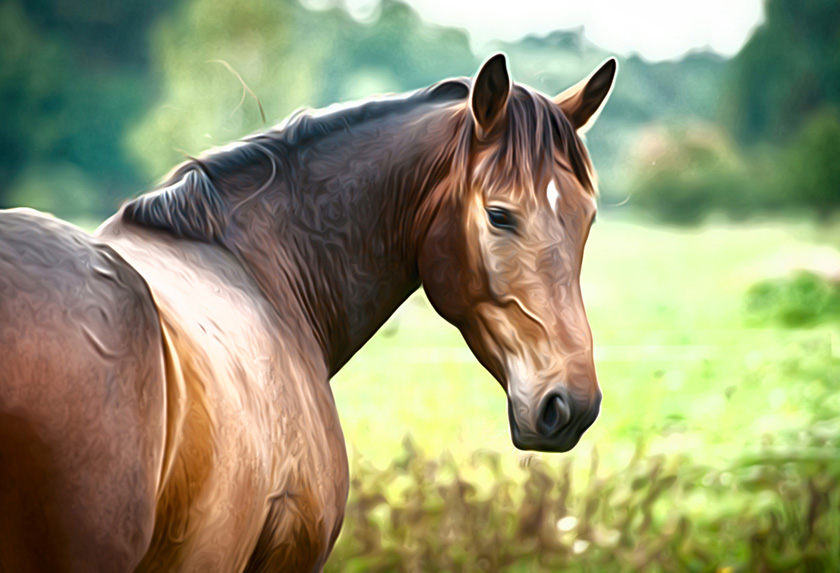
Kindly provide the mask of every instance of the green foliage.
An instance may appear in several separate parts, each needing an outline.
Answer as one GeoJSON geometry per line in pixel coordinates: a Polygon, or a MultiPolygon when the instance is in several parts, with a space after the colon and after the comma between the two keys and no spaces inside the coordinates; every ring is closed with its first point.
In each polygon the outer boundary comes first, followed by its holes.
{"type": "Polygon", "coordinates": [[[840,108],[824,108],[811,115],[786,148],[779,152],[780,158],[778,165],[780,183],[790,204],[801,204],[812,208],[822,216],[827,216],[840,207],[840,162],[837,155],[840,148],[840,108]]]}
{"type": "Polygon", "coordinates": [[[840,285],[814,273],[800,272],[789,278],[761,281],[750,288],[747,294],[747,308],[752,319],[759,322],[766,321],[776,321],[787,327],[809,326],[820,322],[840,319],[840,285]]]}
{"type": "Polygon", "coordinates": [[[701,130],[680,131],[675,134],[655,136],[660,140],[645,162],[645,170],[640,173],[631,193],[633,205],[646,211],[663,221],[679,224],[699,224],[711,211],[722,211],[735,218],[742,218],[748,215],[759,201],[748,167],[731,143],[720,132],[701,130]]]}
{"type": "Polygon", "coordinates": [[[64,164],[51,164],[47,166],[35,164],[29,165],[18,177],[8,197],[9,202],[14,205],[23,205],[46,212],[51,212],[58,206],[63,216],[76,220],[82,220],[92,213],[101,212],[103,206],[95,204],[98,198],[90,190],[96,189],[97,183],[90,180],[86,173],[71,163],[64,164]]]}
{"type": "MultiPolygon", "coordinates": [[[[59,33],[54,29],[39,25],[30,17],[31,4],[22,5],[15,0],[1,0],[0,5],[0,106],[4,110],[0,127],[0,206],[6,207],[32,204],[21,190],[33,179],[24,172],[41,171],[44,177],[58,182],[59,186],[48,191],[55,200],[49,208],[60,215],[70,216],[76,212],[78,192],[87,196],[82,202],[100,215],[112,212],[117,204],[117,198],[133,193],[140,185],[132,165],[122,152],[120,142],[123,130],[140,112],[149,93],[140,68],[128,66],[117,57],[107,53],[107,46],[100,46],[101,52],[74,33],[59,33]],[[76,188],[74,197],[62,195],[59,173],[68,168],[83,172],[90,186],[84,191],[76,188]]],[[[54,16],[48,24],[62,30],[77,30],[81,25],[74,4],[59,12],[69,23],[60,27],[60,17],[54,16]]],[[[125,50],[130,51],[129,39],[140,31],[139,22],[122,20],[111,25],[114,29],[123,26],[136,30],[123,39],[125,50]]],[[[153,11],[151,2],[145,10],[153,11]]]]}
{"type": "Polygon", "coordinates": [[[260,111],[252,93],[258,94],[269,116],[282,116],[291,109],[312,101],[319,86],[316,74],[326,55],[325,44],[314,34],[308,34],[304,23],[305,13],[295,2],[283,0],[276,2],[184,2],[157,27],[153,43],[153,69],[161,90],[160,104],[152,109],[129,134],[127,143],[135,159],[149,176],[160,177],[187,155],[196,155],[207,148],[235,139],[259,127],[261,123],[260,111]]]}
{"type": "Polygon", "coordinates": [[[652,122],[685,121],[689,119],[712,121],[719,116],[720,93],[723,88],[728,61],[714,53],[698,52],[689,54],[680,60],[651,63],[636,56],[629,57],[623,64],[610,105],[605,111],[611,114],[607,118],[619,116],[625,121],[638,122],[652,122]]]}
{"type": "Polygon", "coordinates": [[[60,216],[76,217],[82,205],[100,217],[114,211],[120,199],[136,194],[189,154],[196,154],[264,127],[255,97],[259,96],[269,121],[275,122],[301,106],[319,107],[348,99],[422,87],[447,76],[471,74],[477,66],[464,32],[429,26],[406,4],[385,0],[375,21],[363,25],[338,8],[317,12],[306,10],[293,0],[247,2],[182,0],[165,13],[163,0],[68,4],[57,0],[0,0],[0,104],[5,112],[0,129],[0,207],[27,205],[47,209],[60,216]],[[50,190],[35,190],[35,179],[52,182],[50,190]],[[69,169],[76,174],[66,187],[60,175],[69,169]],[[76,184],[84,178],[87,190],[76,184]]]}
{"type": "Polygon", "coordinates": [[[77,52],[83,54],[86,61],[85,65],[101,69],[119,67],[143,67],[148,59],[148,32],[151,25],[170,3],[165,0],[122,0],[115,2],[104,0],[89,0],[82,2],[69,2],[65,0],[27,0],[21,6],[29,20],[38,28],[52,37],[64,39],[77,52]]]}
{"type": "MultiPolygon", "coordinates": [[[[426,24],[411,7],[397,0],[384,0],[368,23],[356,21],[339,7],[316,11],[306,9],[294,0],[257,0],[253,2],[182,0],[170,6],[161,0],[65,4],[59,0],[0,0],[0,29],[5,42],[0,54],[0,103],[7,112],[0,129],[0,205],[33,204],[23,193],[24,171],[62,169],[69,165],[83,173],[90,185],[84,204],[93,205],[99,217],[112,211],[121,199],[148,187],[181,160],[273,124],[301,106],[317,107],[384,93],[409,91],[450,76],[471,75],[488,52],[500,48],[509,54],[515,79],[553,95],[582,79],[610,54],[587,41],[582,30],[564,31],[489,47],[480,55],[472,54],[466,32],[426,24]]],[[[698,52],[679,62],[648,63],[634,56],[622,61],[622,71],[608,107],[588,136],[589,146],[601,176],[604,197],[616,203],[625,196],[630,173],[629,155],[641,124],[685,117],[708,119],[717,107],[717,93],[726,63],[717,56],[698,52]]],[[[49,210],[66,216],[74,210],[59,192],[43,194],[59,200],[49,210]]]]}
{"type": "Polygon", "coordinates": [[[840,145],[840,110],[827,107],[814,112],[785,146],[766,145],[743,152],[722,136],[699,138],[690,131],[679,131],[665,138],[665,149],[639,163],[636,182],[632,190],[633,204],[663,221],[682,224],[697,224],[710,212],[721,211],[738,220],[756,214],[799,212],[806,208],[825,220],[840,208],[840,163],[836,155],[840,145]]]}
{"type": "MultiPolygon", "coordinates": [[[[840,148],[840,29],[840,4],[833,0],[818,0],[802,3],[795,0],[770,0],[765,5],[766,19],[738,55],[726,64],[726,72],[708,84],[714,86],[709,102],[722,102],[713,116],[747,146],[746,161],[734,168],[718,161],[705,162],[691,141],[677,139],[674,144],[683,150],[679,161],[649,169],[644,163],[637,167],[640,176],[633,193],[635,204],[665,221],[680,223],[696,223],[714,209],[734,216],[797,211],[804,206],[822,216],[829,216],[840,203],[840,163],[836,159],[836,150],[840,148]]],[[[657,67],[639,69],[636,74],[651,74],[657,67]]],[[[697,67],[694,79],[710,78],[697,67]]],[[[718,106],[705,106],[705,113],[718,106]]],[[[688,61],[678,64],[683,69],[688,61]]]]}
{"type": "MultiPolygon", "coordinates": [[[[635,56],[620,59],[619,71],[610,100],[599,119],[612,126],[627,123],[637,126],[646,123],[688,118],[711,120],[717,118],[719,95],[727,62],[716,54],[703,52],[689,54],[679,61],[651,63],[635,56]]],[[[578,82],[596,69],[606,58],[614,55],[589,42],[581,29],[562,31],[556,31],[542,38],[528,37],[516,43],[501,43],[497,46],[508,54],[517,80],[553,96],[578,82]]]]}
{"type": "MultiPolygon", "coordinates": [[[[370,22],[357,22],[339,7],[313,12],[293,0],[257,0],[253,2],[182,0],[171,6],[162,0],[68,3],[61,0],[0,0],[0,102],[5,112],[0,128],[0,205],[33,204],[22,190],[33,189],[31,171],[63,171],[69,166],[81,173],[89,185],[84,202],[100,216],[112,211],[120,200],[145,188],[184,158],[266,127],[304,105],[315,107],[390,92],[401,92],[425,86],[444,77],[472,74],[485,54],[473,55],[464,31],[427,25],[412,8],[398,0],[383,0],[370,22]]],[[[605,203],[619,203],[629,195],[632,203],[668,222],[695,223],[715,209],[736,217],[803,205],[829,215],[837,203],[838,164],[831,155],[840,135],[836,110],[840,108],[840,10],[835,0],[819,0],[799,5],[793,0],[769,0],[766,21],[731,62],[709,53],[691,53],[680,61],[651,63],[634,56],[624,59],[610,103],[587,137],[600,176],[605,203]],[[762,149],[749,148],[735,163],[718,155],[709,159],[692,142],[674,141],[683,156],[671,165],[634,162],[632,151],[646,125],[716,122],[750,145],[761,141],[762,149]]],[[[487,47],[508,52],[515,79],[553,95],[579,80],[610,54],[587,41],[581,28],[487,47]]],[[[50,210],[64,216],[74,212],[73,201],[58,190],[40,195],[56,199],[50,210]]]]}
{"type": "Polygon", "coordinates": [[[765,4],[766,21],[754,34],[732,62],[727,92],[727,122],[743,140],[752,142],[760,140],[782,141],[797,131],[810,113],[827,104],[840,107],[840,4],[835,0],[811,0],[804,2],[793,0],[768,0],[765,4]]]}
{"type": "Polygon", "coordinates": [[[326,570],[331,571],[722,571],[828,571],[840,568],[840,436],[809,433],[803,446],[792,450],[767,449],[755,455],[744,456],[723,471],[699,465],[681,456],[645,456],[640,445],[627,468],[599,475],[595,457],[587,479],[576,483],[573,462],[569,459],[557,466],[537,462],[524,467],[524,478],[512,477],[500,471],[499,454],[478,452],[468,467],[449,458],[428,459],[407,442],[402,456],[383,471],[361,464],[354,468],[344,529],[326,570]],[[465,468],[481,477],[464,477],[465,468]]]}

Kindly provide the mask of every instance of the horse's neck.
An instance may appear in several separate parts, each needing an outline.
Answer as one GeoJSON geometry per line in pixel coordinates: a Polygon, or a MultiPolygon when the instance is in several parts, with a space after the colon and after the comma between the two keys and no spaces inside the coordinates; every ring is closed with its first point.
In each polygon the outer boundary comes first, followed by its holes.
{"type": "Polygon", "coordinates": [[[253,208],[242,221],[247,221],[247,228],[240,229],[239,251],[276,308],[282,309],[293,302],[303,308],[322,346],[330,373],[335,374],[420,284],[412,235],[416,232],[416,212],[435,182],[428,172],[434,162],[441,172],[440,141],[446,126],[424,131],[421,137],[402,126],[390,124],[374,130],[346,134],[311,145],[301,161],[301,175],[288,188],[276,191],[285,195],[272,203],[282,205],[279,212],[253,208]],[[259,228],[271,228],[273,237],[252,231],[259,228]]]}

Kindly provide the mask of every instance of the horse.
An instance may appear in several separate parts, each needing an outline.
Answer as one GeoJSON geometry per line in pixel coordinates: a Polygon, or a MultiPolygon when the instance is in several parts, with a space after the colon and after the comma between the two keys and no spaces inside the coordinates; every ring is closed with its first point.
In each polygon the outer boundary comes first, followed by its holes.
{"type": "Polygon", "coordinates": [[[420,284],[437,313],[459,329],[472,352],[506,391],[511,439],[519,449],[561,452],[571,449],[599,414],[601,398],[579,280],[583,251],[596,210],[596,177],[580,135],[608,99],[618,64],[611,58],[582,82],[553,98],[511,81],[503,53],[484,62],[475,78],[450,79],[411,93],[325,111],[298,113],[279,126],[181,164],[157,189],[128,202],[92,234],[29,208],[0,213],[0,550],[0,567],[10,571],[125,571],[130,570],[321,571],[341,529],[349,486],[347,453],[329,381],[420,284]]]}

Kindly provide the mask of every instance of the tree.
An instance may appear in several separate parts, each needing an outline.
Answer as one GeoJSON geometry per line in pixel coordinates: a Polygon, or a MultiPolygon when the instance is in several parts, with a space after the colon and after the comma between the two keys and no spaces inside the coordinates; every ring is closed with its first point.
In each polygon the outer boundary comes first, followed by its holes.
{"type": "Polygon", "coordinates": [[[837,155],[840,150],[840,114],[835,108],[825,108],[810,115],[809,120],[793,138],[789,147],[781,153],[781,179],[791,203],[808,205],[821,216],[825,217],[836,211],[840,206],[840,162],[837,155]]]}
{"type": "Polygon", "coordinates": [[[840,3],[835,0],[767,0],[765,7],[766,20],[733,60],[728,89],[728,110],[726,118],[739,139],[751,143],[759,140],[780,142],[790,138],[806,120],[809,114],[826,105],[840,106],[840,3]]]}
{"type": "Polygon", "coordinates": [[[0,125],[0,207],[30,204],[68,216],[76,216],[78,204],[91,205],[101,215],[111,212],[120,198],[136,192],[140,187],[140,177],[121,146],[122,131],[143,112],[151,95],[142,54],[146,50],[145,27],[161,9],[161,1],[131,0],[91,11],[89,3],[69,3],[43,0],[22,3],[17,0],[0,0],[0,108],[4,111],[0,125]],[[52,187],[33,203],[24,191],[36,188],[35,181],[49,181],[52,187]],[[66,177],[49,175],[53,172],[73,175],[66,177]],[[64,198],[65,184],[72,187],[64,198]],[[81,193],[87,198],[80,202],[81,193]]]}

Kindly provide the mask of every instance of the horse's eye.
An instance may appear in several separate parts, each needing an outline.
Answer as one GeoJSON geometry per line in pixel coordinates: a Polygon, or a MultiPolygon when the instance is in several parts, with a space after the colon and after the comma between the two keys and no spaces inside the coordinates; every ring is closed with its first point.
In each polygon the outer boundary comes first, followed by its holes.
{"type": "Polygon", "coordinates": [[[510,231],[516,230],[516,222],[512,213],[506,209],[498,207],[492,207],[486,209],[490,223],[497,228],[510,231]]]}

